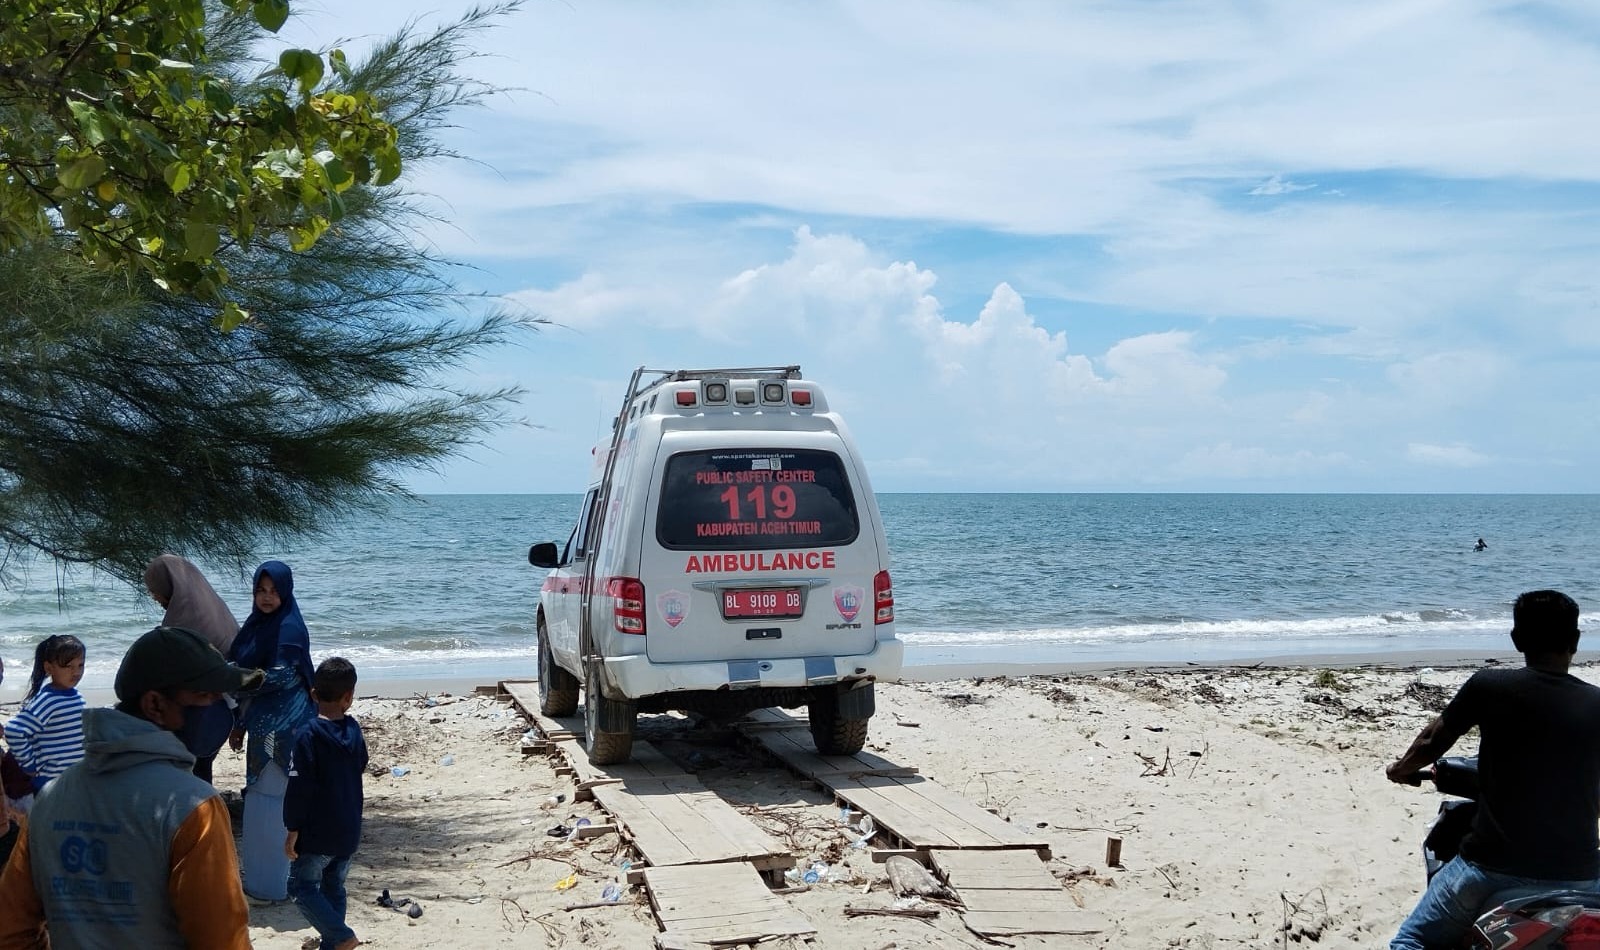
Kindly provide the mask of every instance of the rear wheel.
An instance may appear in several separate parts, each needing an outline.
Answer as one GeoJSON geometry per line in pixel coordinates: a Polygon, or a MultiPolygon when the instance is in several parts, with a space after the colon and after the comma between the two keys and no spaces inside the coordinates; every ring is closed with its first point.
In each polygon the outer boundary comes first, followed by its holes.
{"type": "Polygon", "coordinates": [[[850,755],[862,750],[867,736],[869,721],[874,708],[872,686],[867,686],[845,692],[829,688],[816,689],[807,705],[810,728],[817,751],[825,755],[850,755]]]}
{"type": "Polygon", "coordinates": [[[632,701],[607,699],[600,682],[599,663],[592,662],[587,665],[583,691],[585,700],[585,736],[588,758],[593,765],[604,765],[625,762],[630,758],[636,720],[636,711],[632,701]]]}
{"type": "Polygon", "coordinates": [[[549,644],[549,639],[542,616],[537,624],[537,656],[539,687],[540,711],[544,716],[563,717],[574,715],[578,704],[579,679],[555,663],[549,644]]]}

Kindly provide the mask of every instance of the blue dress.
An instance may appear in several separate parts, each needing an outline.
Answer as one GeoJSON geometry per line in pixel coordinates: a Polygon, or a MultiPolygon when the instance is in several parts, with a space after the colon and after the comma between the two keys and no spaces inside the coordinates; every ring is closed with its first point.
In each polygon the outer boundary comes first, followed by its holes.
{"type": "Polygon", "coordinates": [[[293,595],[293,577],[287,564],[270,560],[257,569],[252,590],[263,575],[271,577],[282,603],[269,615],[253,608],[230,649],[230,659],[242,667],[263,669],[267,675],[261,688],[242,699],[238,721],[247,734],[244,826],[241,838],[240,858],[246,892],[257,899],[286,900],[289,862],[283,848],[287,833],[282,820],[283,798],[287,783],[287,768],[298,734],[316,718],[316,707],[310,692],[314,676],[309,647],[309,634],[293,595]]]}

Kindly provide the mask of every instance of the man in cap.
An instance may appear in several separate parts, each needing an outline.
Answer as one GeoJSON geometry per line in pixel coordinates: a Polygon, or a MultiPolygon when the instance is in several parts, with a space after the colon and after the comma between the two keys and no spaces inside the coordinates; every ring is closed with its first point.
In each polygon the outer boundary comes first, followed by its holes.
{"type": "Polygon", "coordinates": [[[173,732],[182,726],[186,709],[210,705],[224,693],[257,688],[264,674],[231,665],[202,636],[179,627],[159,627],[141,636],[126,653],[115,678],[117,706],[84,711],[85,758],[48,785],[35,802],[28,823],[0,880],[0,950],[50,947],[115,948],[199,948],[215,950],[249,949],[248,912],[241,885],[228,810],[214,787],[190,774],[194,759],[173,732]]]}
{"type": "Polygon", "coordinates": [[[1422,730],[1405,754],[1386,769],[1390,781],[1415,784],[1417,772],[1431,765],[1473,727],[1479,728],[1479,795],[1471,829],[1462,842],[1459,854],[1435,874],[1419,903],[1390,944],[1392,950],[1458,947],[1491,896],[1514,886],[1595,891],[1600,884],[1600,689],[1568,673],[1579,642],[1578,605],[1567,595],[1550,589],[1521,594],[1513,605],[1512,643],[1525,659],[1523,668],[1490,668],[1474,673],[1437,718],[1422,730]]]}

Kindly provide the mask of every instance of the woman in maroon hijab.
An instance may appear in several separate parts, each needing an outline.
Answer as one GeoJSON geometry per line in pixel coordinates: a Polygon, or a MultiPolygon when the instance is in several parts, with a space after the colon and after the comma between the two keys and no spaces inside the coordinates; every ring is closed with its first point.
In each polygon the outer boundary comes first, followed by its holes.
{"type": "MultiPolygon", "coordinates": [[[[240,627],[225,603],[195,565],[178,555],[164,554],[152,560],[145,569],[145,584],[152,597],[166,609],[161,625],[188,629],[200,635],[227,656],[240,627]]],[[[211,782],[214,758],[231,731],[233,716],[225,699],[201,710],[191,710],[185,718],[185,726],[176,733],[196,759],[193,772],[198,777],[211,782]]]]}

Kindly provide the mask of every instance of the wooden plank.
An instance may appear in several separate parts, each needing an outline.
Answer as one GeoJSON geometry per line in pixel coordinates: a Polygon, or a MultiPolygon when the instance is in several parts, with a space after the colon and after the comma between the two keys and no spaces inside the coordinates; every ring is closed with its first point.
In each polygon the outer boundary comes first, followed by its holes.
{"type": "Polygon", "coordinates": [[[651,743],[635,740],[630,761],[602,767],[604,773],[625,781],[685,777],[690,775],[651,743]]]}
{"type": "Polygon", "coordinates": [[[581,737],[584,732],[583,719],[578,716],[556,718],[544,716],[540,711],[537,680],[500,681],[499,687],[534,725],[546,739],[581,737]]]}
{"type": "Polygon", "coordinates": [[[1077,907],[1037,855],[1016,851],[967,851],[933,851],[929,858],[965,907],[961,915],[967,928],[986,936],[1029,934],[1091,934],[1107,929],[1103,918],[1077,907]]]}
{"type": "Polygon", "coordinates": [[[1057,891],[1061,891],[1061,885],[1050,873],[1047,866],[1034,855],[988,851],[937,851],[930,855],[935,868],[948,878],[959,878],[979,887],[1005,886],[1057,891]]]}
{"type": "Polygon", "coordinates": [[[621,778],[615,778],[602,769],[592,765],[589,761],[587,753],[581,742],[575,739],[567,738],[554,741],[553,745],[568,769],[573,773],[576,789],[575,800],[586,800],[590,797],[589,790],[599,784],[616,784],[621,782],[621,778]]]}
{"type": "Polygon", "coordinates": [[[816,929],[783,900],[769,891],[755,867],[741,863],[646,868],[643,874],[651,903],[664,932],[657,939],[657,947],[683,947],[755,942],[779,936],[807,936],[816,934],[816,929]]]}
{"type": "Polygon", "coordinates": [[[860,784],[870,779],[841,779],[828,785],[833,793],[857,809],[873,816],[876,825],[891,832],[912,848],[920,850],[936,847],[959,848],[964,843],[930,819],[914,794],[904,792],[894,779],[876,780],[892,783],[888,786],[860,784]]]}
{"type": "Polygon", "coordinates": [[[793,856],[745,817],[690,776],[630,781],[623,787],[602,785],[593,789],[594,796],[620,827],[626,827],[635,847],[653,867],[735,861],[760,860],[772,867],[794,866],[793,856]]]}
{"type": "Polygon", "coordinates": [[[954,793],[941,784],[921,777],[905,778],[864,776],[859,778],[837,777],[824,782],[838,796],[873,817],[878,824],[889,829],[914,848],[1025,848],[1037,851],[1045,858],[1049,858],[1049,842],[1043,838],[1032,836],[954,793]]]}
{"type": "Polygon", "coordinates": [[[899,856],[908,857],[921,863],[925,863],[930,852],[913,849],[874,849],[870,856],[873,863],[884,864],[890,857],[899,856]]]}
{"type": "Polygon", "coordinates": [[[614,833],[618,830],[615,825],[607,824],[596,825],[592,824],[576,828],[573,835],[575,839],[582,840],[595,838],[614,833]]]}
{"type": "Polygon", "coordinates": [[[807,729],[805,720],[771,718],[783,715],[774,710],[758,710],[765,717],[752,722],[741,721],[735,725],[746,737],[757,743],[796,772],[808,778],[825,783],[828,775],[908,775],[918,773],[916,768],[895,763],[865,751],[850,755],[823,756],[818,753],[807,729]]]}

